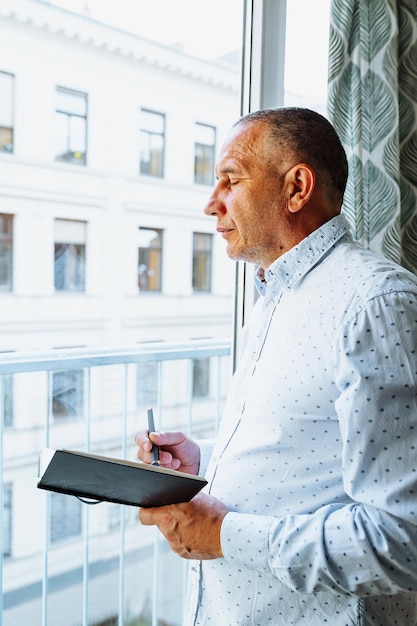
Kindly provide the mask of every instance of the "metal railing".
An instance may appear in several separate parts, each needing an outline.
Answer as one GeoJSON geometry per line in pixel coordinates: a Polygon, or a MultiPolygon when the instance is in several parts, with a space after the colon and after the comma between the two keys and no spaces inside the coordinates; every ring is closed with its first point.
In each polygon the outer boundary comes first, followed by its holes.
{"type": "Polygon", "coordinates": [[[177,626],[181,623],[182,601],[185,592],[186,572],[182,561],[169,552],[155,529],[146,529],[138,524],[135,508],[103,503],[96,508],[80,504],[76,499],[78,518],[74,513],[71,496],[61,496],[58,510],[50,494],[36,489],[37,461],[41,447],[64,447],[95,451],[116,457],[133,459],[135,452],[133,435],[141,426],[146,427],[145,401],[153,400],[159,428],[184,430],[194,437],[213,436],[216,431],[228,382],[231,374],[230,340],[198,340],[183,342],[139,344],[135,346],[104,349],[77,348],[44,352],[2,354],[0,365],[0,453],[0,518],[2,530],[0,561],[0,623],[5,626],[28,622],[33,626],[140,626],[163,624],[177,626]],[[64,373],[68,372],[80,387],[56,391],[56,381],[66,381],[64,373]],[[62,399],[66,395],[73,399],[74,411],[67,414],[62,399]],[[6,407],[13,408],[12,416],[6,414],[6,407]],[[202,373],[202,381],[195,380],[198,372],[202,373]]]}

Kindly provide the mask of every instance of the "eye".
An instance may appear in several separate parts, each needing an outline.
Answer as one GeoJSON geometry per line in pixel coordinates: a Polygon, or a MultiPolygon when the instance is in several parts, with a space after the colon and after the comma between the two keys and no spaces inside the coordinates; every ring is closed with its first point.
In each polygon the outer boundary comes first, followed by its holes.
{"type": "Polygon", "coordinates": [[[229,184],[232,186],[234,186],[238,184],[239,180],[235,179],[229,179],[229,184]]]}

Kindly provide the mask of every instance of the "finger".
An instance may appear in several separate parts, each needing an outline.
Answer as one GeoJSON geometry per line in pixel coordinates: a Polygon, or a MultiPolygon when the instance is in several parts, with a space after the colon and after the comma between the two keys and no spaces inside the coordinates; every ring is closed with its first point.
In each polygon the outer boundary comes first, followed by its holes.
{"type": "Polygon", "coordinates": [[[155,525],[155,523],[153,520],[152,509],[142,508],[140,508],[138,513],[138,517],[141,524],[146,526],[155,525]]]}
{"type": "Polygon", "coordinates": [[[151,438],[153,442],[160,446],[165,446],[169,447],[172,446],[176,446],[184,442],[186,438],[182,432],[174,432],[170,431],[166,432],[157,431],[150,434],[151,438]]]}
{"type": "Polygon", "coordinates": [[[140,447],[143,447],[143,445],[149,442],[149,435],[148,431],[143,430],[139,430],[135,435],[134,440],[136,444],[140,447]]]}

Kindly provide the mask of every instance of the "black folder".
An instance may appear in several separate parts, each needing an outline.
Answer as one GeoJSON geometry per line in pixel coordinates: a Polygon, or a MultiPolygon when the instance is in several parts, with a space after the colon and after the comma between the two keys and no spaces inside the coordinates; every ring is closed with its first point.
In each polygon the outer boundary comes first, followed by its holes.
{"type": "Polygon", "coordinates": [[[71,450],[54,450],[46,447],[41,453],[39,459],[38,488],[75,496],[89,503],[106,501],[139,507],[150,507],[161,506],[189,501],[207,484],[205,478],[156,466],[71,450]]]}

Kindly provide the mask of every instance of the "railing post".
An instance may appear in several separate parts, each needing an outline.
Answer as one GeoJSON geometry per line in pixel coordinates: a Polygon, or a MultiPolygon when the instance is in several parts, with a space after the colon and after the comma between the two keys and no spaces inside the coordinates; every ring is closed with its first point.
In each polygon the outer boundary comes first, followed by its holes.
{"type": "Polygon", "coordinates": [[[3,450],[4,411],[4,388],[3,379],[4,375],[0,375],[0,527],[2,534],[0,544],[1,548],[0,555],[0,587],[1,591],[0,606],[0,624],[3,624],[3,575],[4,553],[3,542],[4,538],[3,534],[4,522],[4,485],[3,462],[4,457],[3,450]]]}
{"type": "MultiPolygon", "coordinates": [[[[83,506],[83,530],[84,546],[83,569],[83,626],[88,626],[89,618],[88,612],[89,582],[89,512],[90,514],[89,506],[83,506]]],[[[86,372],[87,384],[87,393],[85,415],[86,422],[85,429],[85,451],[90,452],[90,435],[91,405],[91,367],[88,367],[86,372]]]]}

